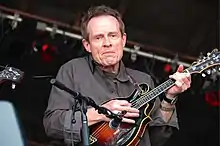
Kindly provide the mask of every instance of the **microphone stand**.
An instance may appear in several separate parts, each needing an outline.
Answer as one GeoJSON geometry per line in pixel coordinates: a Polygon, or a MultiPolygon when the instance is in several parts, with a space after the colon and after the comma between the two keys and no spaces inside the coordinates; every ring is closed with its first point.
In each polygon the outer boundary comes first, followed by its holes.
{"type": "MultiPolygon", "coordinates": [[[[65,86],[65,85],[55,79],[51,79],[50,82],[53,85],[59,88],[60,89],[65,91],[72,95],[74,99],[78,100],[79,104],[80,104],[80,108],[82,121],[82,133],[83,145],[85,146],[89,146],[89,132],[87,116],[86,117],[87,110],[87,106],[91,106],[95,108],[98,112],[100,114],[104,114],[106,117],[111,118],[121,118],[116,114],[115,114],[106,108],[104,107],[102,107],[96,104],[94,100],[89,97],[86,97],[82,95],[78,92],[73,91],[65,86]]],[[[76,111],[73,111],[73,117],[75,112],[76,111]]]]}

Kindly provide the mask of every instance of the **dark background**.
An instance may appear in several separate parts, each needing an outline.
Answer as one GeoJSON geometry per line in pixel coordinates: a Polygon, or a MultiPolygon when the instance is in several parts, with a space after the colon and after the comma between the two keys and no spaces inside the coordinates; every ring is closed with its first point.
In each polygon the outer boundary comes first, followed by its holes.
{"type": "MultiPolygon", "coordinates": [[[[141,51],[167,57],[173,59],[178,53],[178,59],[187,63],[191,63],[201,56],[201,54],[205,54],[215,48],[219,48],[219,4],[217,0],[156,0],[151,0],[147,1],[141,0],[132,1],[120,0],[103,1],[99,0],[86,1],[86,0],[75,1],[65,0],[50,0],[44,1],[38,0],[1,0],[0,4],[5,7],[18,10],[31,15],[20,16],[24,19],[15,29],[11,29],[12,20],[1,17],[0,24],[0,66],[10,65],[18,68],[25,72],[24,80],[17,84],[16,89],[12,90],[10,81],[6,81],[0,84],[0,99],[12,102],[17,112],[18,118],[21,124],[21,128],[30,145],[45,145],[49,142],[43,130],[42,120],[43,114],[47,105],[48,96],[50,91],[49,77],[39,79],[38,76],[55,76],[60,65],[73,58],[85,55],[81,42],[78,40],[61,35],[53,34],[43,31],[36,30],[37,23],[41,20],[33,19],[33,15],[47,18],[47,26],[53,26],[52,20],[61,22],[67,26],[61,25],[57,26],[61,29],[79,34],[79,20],[85,10],[92,5],[105,4],[119,10],[126,25],[126,31],[128,35],[128,42],[127,47],[133,47],[133,44],[142,44],[141,51]],[[42,50],[46,47],[46,51],[42,50]]],[[[194,73],[192,87],[187,91],[180,95],[177,105],[177,109],[180,127],[180,131],[176,132],[168,142],[166,146],[193,146],[197,145],[204,146],[219,146],[219,106],[213,105],[213,101],[219,103],[220,89],[220,73],[216,73],[203,79],[200,74],[196,75],[194,73]]],[[[176,68],[176,64],[172,63],[162,62],[154,58],[149,58],[138,55],[136,60],[132,61],[130,53],[125,52],[123,59],[126,66],[146,72],[152,75],[156,84],[162,83],[176,68]]],[[[15,14],[4,9],[0,12],[12,15],[15,14]]]]}

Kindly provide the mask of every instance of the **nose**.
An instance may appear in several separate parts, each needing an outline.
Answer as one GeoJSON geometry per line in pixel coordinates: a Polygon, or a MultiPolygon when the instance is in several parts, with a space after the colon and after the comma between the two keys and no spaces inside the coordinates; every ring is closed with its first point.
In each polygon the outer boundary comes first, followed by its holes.
{"type": "Polygon", "coordinates": [[[111,47],[112,45],[110,39],[107,37],[105,37],[103,42],[103,46],[106,47],[111,47]]]}

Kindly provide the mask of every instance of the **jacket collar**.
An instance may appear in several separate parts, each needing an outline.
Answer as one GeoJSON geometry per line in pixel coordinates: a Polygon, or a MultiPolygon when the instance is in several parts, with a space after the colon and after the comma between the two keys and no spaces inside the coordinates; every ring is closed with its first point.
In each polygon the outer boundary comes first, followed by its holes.
{"type": "Polygon", "coordinates": [[[91,71],[93,74],[95,70],[100,70],[102,71],[100,72],[104,72],[102,73],[108,76],[111,76],[115,79],[116,79],[121,82],[124,82],[129,81],[128,75],[126,69],[126,67],[125,67],[123,62],[121,61],[120,60],[120,65],[118,74],[116,76],[112,74],[112,76],[111,73],[107,73],[103,71],[99,68],[98,65],[94,60],[90,54],[87,58],[87,60],[91,71]]]}

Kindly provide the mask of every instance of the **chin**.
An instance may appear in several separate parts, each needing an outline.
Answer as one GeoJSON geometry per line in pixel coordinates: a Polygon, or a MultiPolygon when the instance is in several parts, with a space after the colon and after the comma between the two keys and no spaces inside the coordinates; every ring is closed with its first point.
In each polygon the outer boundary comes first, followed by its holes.
{"type": "Polygon", "coordinates": [[[110,62],[106,62],[106,66],[112,66],[117,64],[119,62],[117,61],[112,61],[110,62]]]}
{"type": "Polygon", "coordinates": [[[106,63],[102,65],[106,67],[115,65],[117,63],[106,63]]]}
{"type": "Polygon", "coordinates": [[[111,56],[107,57],[106,58],[102,60],[103,64],[102,62],[103,66],[112,66],[118,64],[120,60],[119,59],[119,58],[115,56],[113,58],[112,56],[110,57],[111,56]]]}

